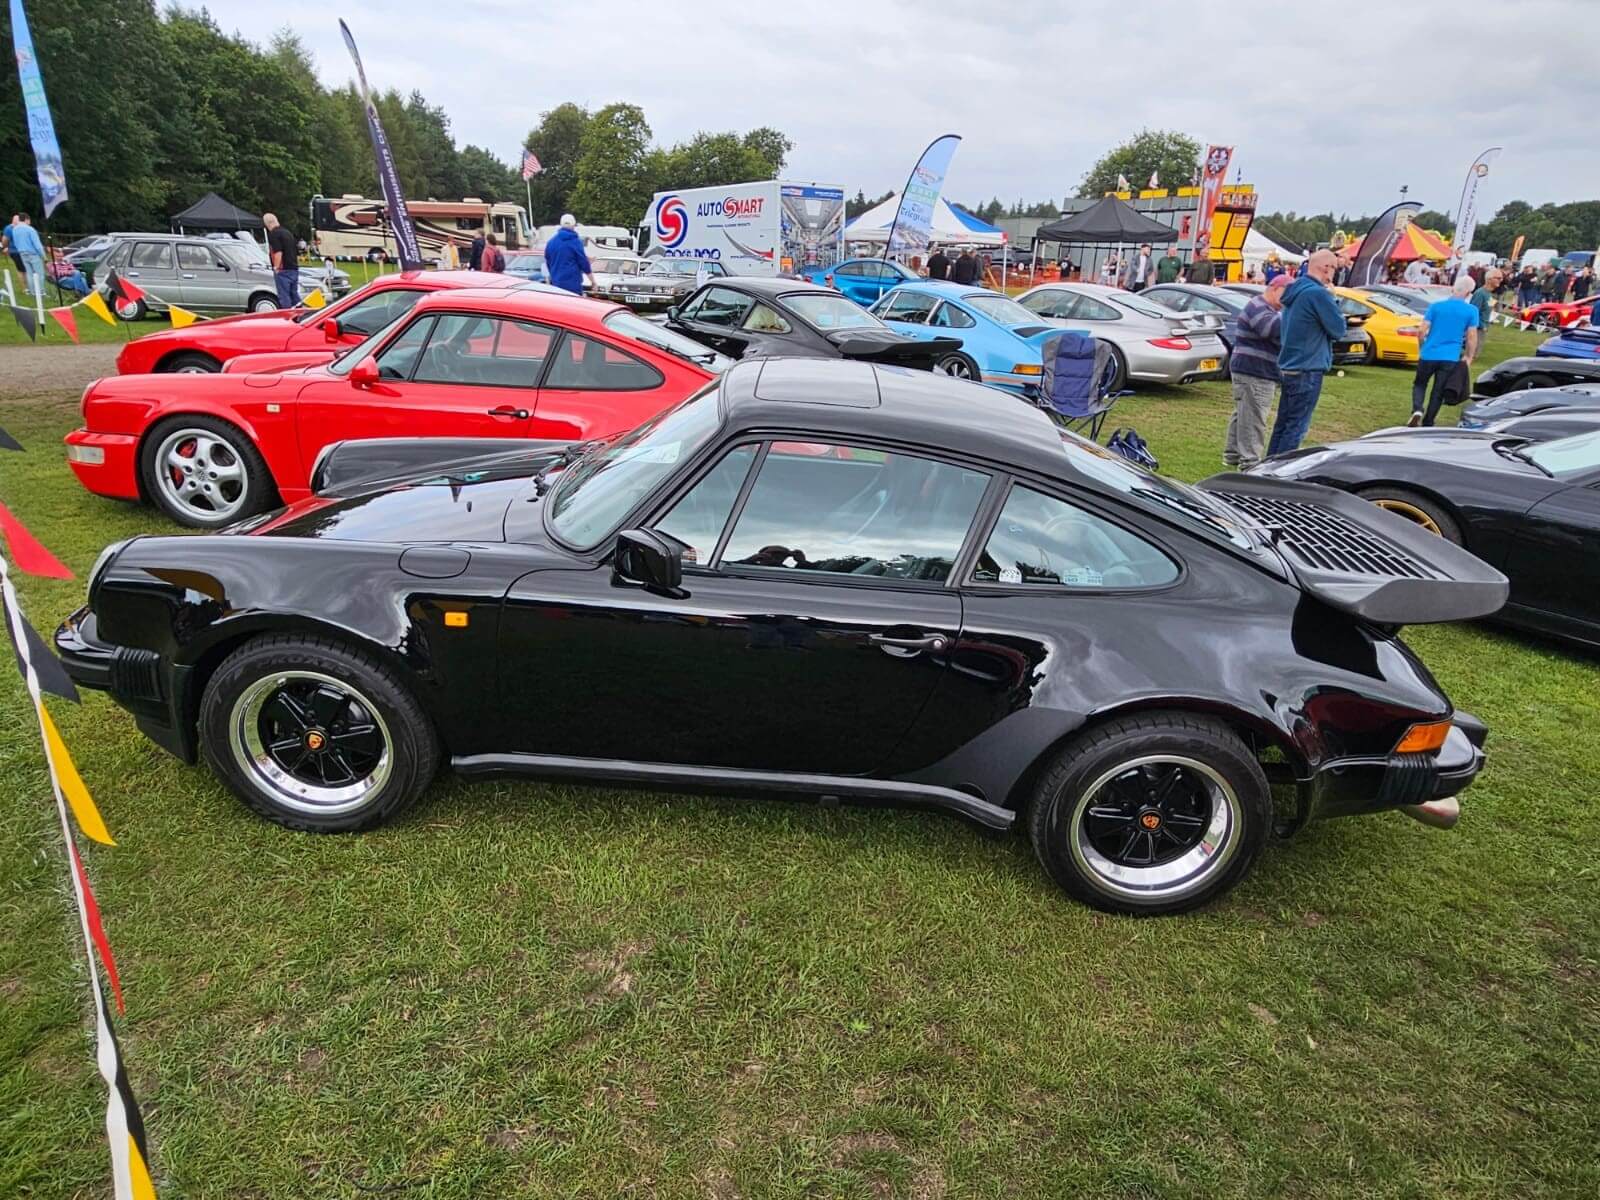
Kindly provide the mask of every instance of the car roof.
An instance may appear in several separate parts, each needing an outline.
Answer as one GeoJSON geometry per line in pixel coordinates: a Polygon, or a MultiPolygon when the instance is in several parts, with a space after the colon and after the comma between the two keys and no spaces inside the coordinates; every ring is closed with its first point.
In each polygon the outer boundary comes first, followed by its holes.
{"type": "Polygon", "coordinates": [[[476,309],[491,308],[494,314],[515,318],[534,319],[538,318],[563,320],[570,324],[595,324],[611,312],[622,309],[623,305],[578,296],[558,290],[549,291],[532,288],[517,280],[499,285],[437,290],[422,297],[413,308],[414,312],[461,308],[476,309]]]}
{"type": "Polygon", "coordinates": [[[978,457],[999,467],[1018,466],[1059,479],[1081,479],[1063,448],[1060,428],[1039,409],[1019,398],[993,389],[925,371],[831,358],[750,359],[735,363],[721,378],[721,400],[728,425],[739,430],[812,429],[825,436],[897,441],[961,457],[978,457]]]}
{"type": "Polygon", "coordinates": [[[732,275],[720,278],[714,283],[706,286],[732,286],[754,293],[775,297],[793,293],[814,292],[831,295],[839,294],[835,289],[816,284],[806,280],[780,277],[732,275]]]}
{"type": "Polygon", "coordinates": [[[1003,293],[990,289],[975,287],[969,284],[959,284],[944,280],[912,279],[899,284],[894,290],[919,290],[954,299],[962,299],[975,296],[1003,296],[1003,293]]]}

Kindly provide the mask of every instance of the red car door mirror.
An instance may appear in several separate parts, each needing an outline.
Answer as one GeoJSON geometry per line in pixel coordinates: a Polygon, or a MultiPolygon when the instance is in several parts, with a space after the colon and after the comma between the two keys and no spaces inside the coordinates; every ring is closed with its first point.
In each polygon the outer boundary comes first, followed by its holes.
{"type": "Polygon", "coordinates": [[[320,325],[327,343],[336,343],[341,339],[342,333],[338,319],[333,317],[325,318],[320,325]]]}
{"type": "Polygon", "coordinates": [[[379,370],[375,357],[369,355],[364,358],[351,369],[348,377],[352,387],[363,388],[373,386],[380,380],[379,370]]]}

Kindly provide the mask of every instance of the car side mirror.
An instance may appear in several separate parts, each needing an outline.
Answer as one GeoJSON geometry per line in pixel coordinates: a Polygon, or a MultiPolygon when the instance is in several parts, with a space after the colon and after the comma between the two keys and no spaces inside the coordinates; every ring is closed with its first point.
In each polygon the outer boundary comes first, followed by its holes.
{"type": "Polygon", "coordinates": [[[668,320],[675,320],[678,318],[680,309],[678,305],[673,305],[666,308],[665,315],[668,320]]]}
{"type": "Polygon", "coordinates": [[[369,355],[356,364],[351,370],[348,377],[351,385],[357,388],[371,387],[379,382],[380,376],[379,369],[375,357],[369,355]]]}
{"type": "Polygon", "coordinates": [[[646,529],[629,529],[618,534],[613,561],[613,583],[641,587],[652,593],[679,599],[686,595],[681,586],[684,543],[660,532],[646,529]]]}
{"type": "Polygon", "coordinates": [[[323,320],[320,325],[327,343],[335,343],[339,341],[342,335],[340,324],[337,318],[330,317],[323,320]]]}

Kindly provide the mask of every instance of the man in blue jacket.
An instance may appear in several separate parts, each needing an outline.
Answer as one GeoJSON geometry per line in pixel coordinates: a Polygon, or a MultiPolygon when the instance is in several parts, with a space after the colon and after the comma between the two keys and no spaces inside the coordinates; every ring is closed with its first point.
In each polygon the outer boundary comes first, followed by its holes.
{"type": "Polygon", "coordinates": [[[1317,250],[1307,262],[1305,275],[1292,282],[1284,292],[1278,363],[1281,378],[1279,408],[1267,452],[1269,456],[1297,449],[1309,428],[1327,370],[1332,366],[1332,342],[1346,332],[1347,325],[1329,285],[1338,265],[1337,256],[1330,250],[1317,250]]]}
{"type": "Polygon", "coordinates": [[[576,219],[568,212],[560,217],[560,229],[546,244],[544,256],[547,280],[551,285],[582,296],[585,276],[592,286],[592,270],[581,240],[575,231],[576,219]]]}

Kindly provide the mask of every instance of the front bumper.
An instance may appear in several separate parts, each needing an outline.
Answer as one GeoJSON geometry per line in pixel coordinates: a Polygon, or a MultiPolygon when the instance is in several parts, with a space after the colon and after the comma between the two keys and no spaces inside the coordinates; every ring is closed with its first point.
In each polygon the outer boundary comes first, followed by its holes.
{"type": "Polygon", "coordinates": [[[103,691],[134,716],[138,728],[153,741],[188,764],[198,760],[192,668],[168,662],[152,651],[116,646],[99,639],[94,612],[85,606],[69,616],[54,633],[54,649],[69,677],[80,687],[103,691]]]}
{"type": "Polygon", "coordinates": [[[140,496],[137,475],[138,436],[132,435],[97,433],[80,427],[64,437],[69,465],[81,484],[92,493],[119,499],[139,500],[140,496]]]}
{"type": "Polygon", "coordinates": [[[1402,808],[1433,825],[1426,812],[1413,810],[1455,797],[1474,781],[1486,761],[1482,747],[1488,733],[1486,724],[1470,714],[1457,712],[1444,745],[1436,754],[1393,754],[1379,758],[1341,759],[1325,763],[1300,785],[1302,809],[1309,820],[1402,808]]]}

